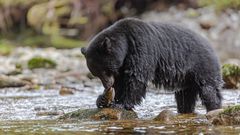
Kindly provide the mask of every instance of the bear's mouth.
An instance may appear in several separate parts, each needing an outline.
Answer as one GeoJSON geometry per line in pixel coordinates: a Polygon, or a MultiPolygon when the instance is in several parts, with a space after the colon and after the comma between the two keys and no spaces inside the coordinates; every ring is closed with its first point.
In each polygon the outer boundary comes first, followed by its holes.
{"type": "Polygon", "coordinates": [[[101,81],[105,89],[108,89],[112,87],[114,83],[114,76],[110,76],[106,77],[107,76],[100,78],[101,81]]]}

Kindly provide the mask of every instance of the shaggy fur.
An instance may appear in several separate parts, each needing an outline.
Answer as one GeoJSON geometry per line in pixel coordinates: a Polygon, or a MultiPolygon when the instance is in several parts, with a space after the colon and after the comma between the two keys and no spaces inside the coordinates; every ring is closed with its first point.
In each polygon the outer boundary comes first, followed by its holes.
{"type": "Polygon", "coordinates": [[[137,19],[127,18],[117,22],[94,37],[87,48],[82,48],[82,52],[86,58],[88,67],[92,73],[100,78],[105,88],[114,87],[116,91],[115,101],[116,106],[121,106],[127,109],[132,109],[136,105],[141,103],[141,99],[145,97],[147,84],[151,80],[157,88],[163,86],[166,90],[175,90],[175,96],[179,113],[193,113],[198,94],[207,110],[210,111],[221,107],[221,96],[220,91],[222,84],[218,59],[209,44],[205,39],[193,32],[185,28],[173,24],[146,22],[137,19]]]}

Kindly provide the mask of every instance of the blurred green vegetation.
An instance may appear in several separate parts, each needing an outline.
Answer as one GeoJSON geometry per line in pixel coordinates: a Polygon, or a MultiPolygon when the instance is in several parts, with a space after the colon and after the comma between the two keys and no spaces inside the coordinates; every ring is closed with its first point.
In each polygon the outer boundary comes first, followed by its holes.
{"type": "Polygon", "coordinates": [[[238,65],[230,64],[224,64],[222,67],[222,71],[223,77],[232,76],[240,76],[240,67],[238,65]]]}
{"type": "Polygon", "coordinates": [[[0,40],[0,55],[9,55],[12,51],[14,47],[10,41],[6,40],[0,40]]]}
{"type": "MultiPolygon", "coordinates": [[[[18,45],[19,46],[44,47],[69,48],[80,47],[85,45],[87,40],[102,29],[113,23],[115,21],[121,18],[131,16],[135,16],[140,14],[147,10],[154,10],[153,7],[164,7],[163,9],[169,8],[171,4],[184,4],[188,7],[210,6],[214,6],[218,11],[222,11],[227,8],[240,9],[240,0],[195,0],[197,1],[189,0],[117,0],[0,0],[0,50],[0,54],[6,55],[9,54],[14,46],[18,45]]],[[[193,11],[188,15],[193,16],[197,16],[196,12],[193,11]]]]}
{"type": "Polygon", "coordinates": [[[240,67],[238,65],[234,64],[224,64],[222,67],[222,74],[224,82],[225,82],[224,85],[225,88],[233,89],[237,89],[240,88],[240,67]]]}
{"type": "Polygon", "coordinates": [[[236,9],[240,9],[240,0],[199,0],[199,5],[202,6],[214,6],[214,7],[217,11],[221,11],[226,9],[229,8],[236,9]]]}
{"type": "MultiPolygon", "coordinates": [[[[0,20],[0,38],[7,41],[11,41],[11,46],[21,46],[42,47],[69,48],[81,47],[85,45],[87,40],[89,36],[93,35],[108,22],[108,14],[104,12],[111,12],[113,7],[109,6],[106,9],[106,5],[113,5],[111,0],[104,0],[100,1],[96,0],[91,1],[85,0],[37,0],[0,0],[0,20]],[[107,2],[108,4],[104,4],[107,2]]],[[[7,54],[8,46],[4,41],[4,50],[2,46],[0,49],[2,53],[7,54]]]]}
{"type": "Polygon", "coordinates": [[[3,6],[7,7],[8,6],[14,6],[18,5],[25,6],[30,5],[30,4],[44,1],[48,1],[46,0],[0,0],[0,5],[3,6]]]}
{"type": "Polygon", "coordinates": [[[35,57],[31,59],[28,61],[28,67],[29,69],[44,68],[55,68],[57,66],[56,62],[50,59],[41,57],[35,57]]]}
{"type": "Polygon", "coordinates": [[[22,45],[26,46],[37,47],[54,47],[58,49],[69,49],[79,47],[85,46],[86,42],[74,39],[67,38],[62,36],[52,36],[40,35],[36,35],[29,38],[25,38],[21,39],[21,41],[22,45]]]}
{"type": "Polygon", "coordinates": [[[78,47],[82,47],[86,45],[86,41],[78,40],[79,39],[70,38],[59,35],[50,35],[38,34],[31,30],[26,30],[22,32],[21,33],[20,35],[18,34],[13,33],[0,36],[0,55],[8,55],[13,50],[15,46],[22,46],[39,47],[44,48],[49,47],[53,47],[59,49],[69,49],[78,47]]]}

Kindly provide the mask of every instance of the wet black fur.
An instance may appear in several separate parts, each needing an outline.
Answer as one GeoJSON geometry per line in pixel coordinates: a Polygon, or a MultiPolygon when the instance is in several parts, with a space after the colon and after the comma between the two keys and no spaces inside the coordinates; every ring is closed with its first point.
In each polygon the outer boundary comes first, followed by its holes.
{"type": "Polygon", "coordinates": [[[189,113],[194,112],[195,102],[199,94],[199,96],[208,111],[222,107],[221,106],[221,96],[220,91],[222,84],[218,59],[213,50],[205,39],[192,31],[174,24],[146,22],[137,19],[127,18],[117,22],[94,37],[87,49],[82,49],[82,52],[86,55],[87,64],[91,72],[102,80],[103,83],[107,82],[107,77],[114,74],[115,82],[113,86],[116,91],[116,96],[115,98],[116,104],[121,105],[127,109],[131,109],[135,105],[140,104],[146,93],[147,83],[150,81],[154,83],[157,88],[162,86],[166,89],[175,91],[175,96],[179,113],[189,113]]]}

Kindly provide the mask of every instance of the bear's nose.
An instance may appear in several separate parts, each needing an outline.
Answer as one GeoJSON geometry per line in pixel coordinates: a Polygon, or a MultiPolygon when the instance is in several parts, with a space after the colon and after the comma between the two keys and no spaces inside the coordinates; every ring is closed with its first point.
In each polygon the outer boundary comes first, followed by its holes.
{"type": "Polygon", "coordinates": [[[86,48],[84,47],[81,48],[81,52],[85,57],[86,53],[86,48]]]}

